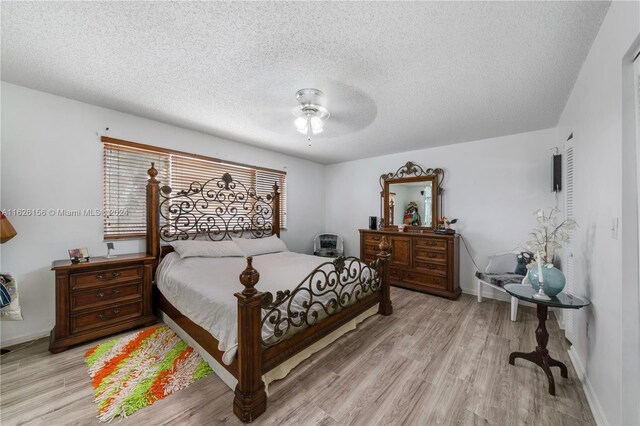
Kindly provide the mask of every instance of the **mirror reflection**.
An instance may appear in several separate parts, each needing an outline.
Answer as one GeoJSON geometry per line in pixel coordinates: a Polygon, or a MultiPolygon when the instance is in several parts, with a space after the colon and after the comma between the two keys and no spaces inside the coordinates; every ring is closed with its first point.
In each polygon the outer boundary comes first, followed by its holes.
{"type": "Polygon", "coordinates": [[[433,221],[433,204],[435,200],[433,198],[433,186],[434,182],[430,180],[425,181],[394,183],[389,183],[389,191],[388,216],[391,220],[390,225],[398,225],[421,226],[432,227],[433,221]]]}

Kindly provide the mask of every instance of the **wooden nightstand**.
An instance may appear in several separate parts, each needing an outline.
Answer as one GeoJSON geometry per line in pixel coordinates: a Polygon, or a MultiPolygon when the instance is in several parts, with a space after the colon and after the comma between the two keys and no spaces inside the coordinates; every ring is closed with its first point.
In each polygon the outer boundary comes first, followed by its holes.
{"type": "Polygon", "coordinates": [[[152,267],[154,258],[145,254],[120,255],[112,258],[94,257],[87,263],[72,264],[69,260],[53,261],[52,266],[56,279],[56,324],[51,332],[49,351],[53,353],[62,352],[70,346],[139,326],[150,325],[156,322],[152,307],[152,267]]]}

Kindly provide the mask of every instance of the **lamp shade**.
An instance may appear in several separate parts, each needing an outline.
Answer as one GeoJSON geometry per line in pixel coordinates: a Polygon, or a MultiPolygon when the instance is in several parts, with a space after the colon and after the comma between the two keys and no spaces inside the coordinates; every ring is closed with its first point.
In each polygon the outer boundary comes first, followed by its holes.
{"type": "Polygon", "coordinates": [[[17,233],[6,216],[0,212],[0,244],[3,244],[8,241],[12,238],[17,235],[17,233]]]}

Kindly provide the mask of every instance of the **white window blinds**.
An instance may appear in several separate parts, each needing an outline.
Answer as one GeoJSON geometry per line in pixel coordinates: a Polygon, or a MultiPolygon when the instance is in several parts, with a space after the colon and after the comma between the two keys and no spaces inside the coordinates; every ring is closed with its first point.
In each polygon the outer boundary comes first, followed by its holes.
{"type": "Polygon", "coordinates": [[[164,183],[168,182],[169,156],[164,153],[140,150],[118,145],[104,144],[103,165],[104,178],[103,182],[104,238],[108,239],[132,237],[143,237],[146,233],[146,186],[148,177],[147,171],[153,161],[159,173],[157,178],[164,183]]]}
{"type": "Polygon", "coordinates": [[[280,212],[280,229],[286,228],[286,172],[233,163],[186,153],[121,141],[104,137],[104,154],[104,239],[143,237],[146,233],[146,198],[147,170],[153,161],[158,172],[157,179],[164,185],[169,185],[174,193],[184,189],[188,189],[191,183],[197,181],[202,183],[214,178],[218,179],[225,173],[229,173],[235,181],[241,183],[248,188],[255,188],[258,195],[265,196],[272,192],[273,185],[277,182],[281,193],[280,212]]]}

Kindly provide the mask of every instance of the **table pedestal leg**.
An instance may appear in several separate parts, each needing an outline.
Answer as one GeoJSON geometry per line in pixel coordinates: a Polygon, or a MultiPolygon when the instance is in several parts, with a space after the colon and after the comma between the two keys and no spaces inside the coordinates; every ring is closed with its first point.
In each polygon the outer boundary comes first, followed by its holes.
{"type": "Polygon", "coordinates": [[[567,366],[561,362],[550,357],[547,348],[549,336],[546,326],[546,322],[548,311],[547,305],[537,304],[538,327],[536,330],[536,338],[538,345],[534,351],[529,353],[519,352],[510,353],[509,360],[510,365],[515,365],[515,358],[521,358],[527,360],[541,367],[547,376],[549,384],[549,393],[555,396],[555,381],[552,373],[550,367],[559,367],[561,372],[561,377],[568,378],[567,366]]]}

